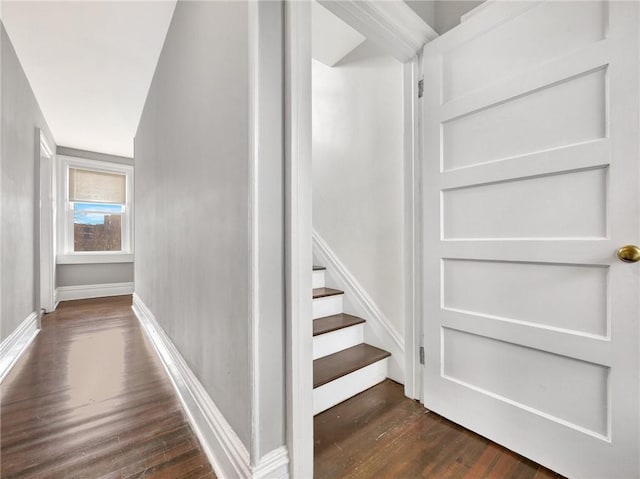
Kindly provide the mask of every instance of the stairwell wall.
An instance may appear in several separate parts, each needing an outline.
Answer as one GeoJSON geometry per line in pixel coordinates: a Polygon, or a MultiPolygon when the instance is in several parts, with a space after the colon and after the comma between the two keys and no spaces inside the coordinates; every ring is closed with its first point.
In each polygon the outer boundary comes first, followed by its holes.
{"type": "Polygon", "coordinates": [[[404,329],[403,296],[403,193],[404,158],[403,153],[403,65],[367,40],[335,66],[329,67],[313,60],[312,81],[313,109],[313,227],[363,287],[402,336],[404,329]]]}

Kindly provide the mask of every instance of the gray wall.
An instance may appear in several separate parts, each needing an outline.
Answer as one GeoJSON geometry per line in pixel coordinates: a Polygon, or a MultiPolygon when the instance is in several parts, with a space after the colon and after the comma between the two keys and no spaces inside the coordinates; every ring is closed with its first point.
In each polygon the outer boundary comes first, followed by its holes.
{"type": "Polygon", "coordinates": [[[248,39],[248,8],[246,2],[178,2],[148,95],[135,140],[135,200],[136,292],[153,313],[247,448],[251,442],[251,416],[249,346],[249,194],[248,39]]]}
{"type": "MultiPolygon", "coordinates": [[[[81,264],[60,264],[56,266],[56,287],[132,282],[134,281],[134,273],[133,262],[128,263],[113,263],[105,264],[101,263],[81,264]]],[[[57,155],[62,155],[93,160],[109,162],[128,165],[134,165],[134,160],[130,158],[70,148],[62,146],[57,146],[56,151],[57,155]]]]}
{"type": "Polygon", "coordinates": [[[132,282],[134,277],[134,263],[83,264],[65,264],[57,265],[56,272],[56,287],[100,284],[132,282]]]}
{"type": "Polygon", "coordinates": [[[51,146],[55,143],[18,59],[3,26],[1,26],[1,116],[0,199],[0,337],[4,340],[30,313],[39,310],[39,284],[37,202],[39,195],[38,177],[39,143],[37,127],[44,131],[51,146]]]}

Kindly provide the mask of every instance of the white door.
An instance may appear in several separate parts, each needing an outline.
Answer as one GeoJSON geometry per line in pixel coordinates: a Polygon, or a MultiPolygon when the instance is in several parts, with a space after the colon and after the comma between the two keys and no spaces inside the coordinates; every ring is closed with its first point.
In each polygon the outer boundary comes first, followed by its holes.
{"type": "Polygon", "coordinates": [[[640,265],[624,263],[616,258],[616,249],[625,244],[640,244],[639,66],[640,20],[638,1],[494,2],[424,48],[424,207],[425,349],[424,406],[569,477],[611,479],[640,477],[639,331],[640,265]]]}

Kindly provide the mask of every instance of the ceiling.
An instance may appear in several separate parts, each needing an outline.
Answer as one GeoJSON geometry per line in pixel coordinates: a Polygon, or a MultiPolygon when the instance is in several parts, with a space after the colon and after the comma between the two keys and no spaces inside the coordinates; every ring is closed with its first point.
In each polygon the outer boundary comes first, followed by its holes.
{"type": "Polygon", "coordinates": [[[175,1],[47,1],[39,2],[2,0],[1,18],[40,106],[58,145],[121,156],[133,157],[133,141],[148,91],[175,7],[175,1]]]}

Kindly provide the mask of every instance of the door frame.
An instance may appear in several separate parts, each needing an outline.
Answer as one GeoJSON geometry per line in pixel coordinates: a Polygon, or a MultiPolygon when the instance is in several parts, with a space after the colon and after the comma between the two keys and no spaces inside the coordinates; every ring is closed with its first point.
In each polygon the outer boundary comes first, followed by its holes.
{"type": "Polygon", "coordinates": [[[56,307],[55,294],[56,256],[56,219],[55,210],[56,192],[55,177],[56,173],[55,160],[55,154],[42,130],[36,129],[37,144],[39,149],[38,160],[38,196],[39,206],[38,227],[39,279],[39,298],[40,308],[48,312],[54,311],[56,307]],[[48,186],[48,191],[43,187],[48,186]]]}
{"type": "MultiPolygon", "coordinates": [[[[312,245],[311,90],[311,11],[309,2],[285,1],[285,104],[284,113],[285,135],[285,237],[286,317],[286,351],[287,443],[290,460],[290,477],[313,477],[313,452],[311,290],[312,245]]],[[[404,254],[405,368],[405,395],[418,400],[421,394],[422,374],[418,353],[422,338],[421,307],[421,219],[422,215],[420,177],[421,145],[420,114],[417,83],[420,73],[420,56],[424,45],[439,35],[403,2],[371,2],[318,0],[323,6],[380,46],[403,64],[404,194],[404,254]]]]}

